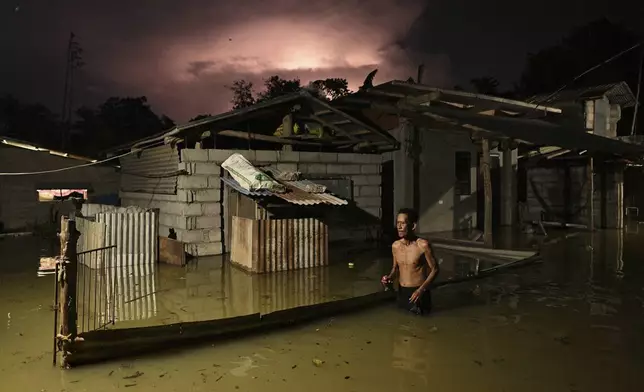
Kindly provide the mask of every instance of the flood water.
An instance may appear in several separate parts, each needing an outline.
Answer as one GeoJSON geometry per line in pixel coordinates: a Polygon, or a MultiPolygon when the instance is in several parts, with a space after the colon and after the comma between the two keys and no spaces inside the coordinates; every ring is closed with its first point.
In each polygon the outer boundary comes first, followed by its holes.
{"type": "MultiPolygon", "coordinates": [[[[37,278],[35,273],[42,246],[26,240],[0,240],[0,316],[4,320],[0,329],[0,376],[3,391],[103,391],[124,390],[189,391],[282,391],[286,388],[305,388],[309,391],[635,391],[644,389],[640,374],[644,366],[644,235],[607,231],[592,235],[582,234],[551,244],[543,251],[545,262],[529,267],[511,270],[488,279],[440,287],[434,291],[435,314],[421,318],[398,310],[388,304],[351,315],[345,315],[279,331],[172,352],[61,371],[51,366],[53,323],[53,277],[37,278]]],[[[156,284],[185,295],[173,297],[176,305],[156,305],[155,316],[162,321],[177,304],[187,301],[190,292],[212,292],[215,299],[222,298],[219,275],[197,269],[203,280],[199,284],[177,287],[172,272],[160,270],[156,284]]],[[[365,278],[379,275],[387,263],[373,268],[355,266],[353,282],[363,282],[349,290],[341,283],[329,284],[327,295],[347,295],[377,286],[365,278]]],[[[441,278],[459,271],[445,264],[441,278]]],[[[242,302],[263,309],[271,301],[242,302]]],[[[283,298],[303,295],[297,291],[283,293],[283,298]]],[[[231,286],[244,288],[239,276],[231,286]]]]}

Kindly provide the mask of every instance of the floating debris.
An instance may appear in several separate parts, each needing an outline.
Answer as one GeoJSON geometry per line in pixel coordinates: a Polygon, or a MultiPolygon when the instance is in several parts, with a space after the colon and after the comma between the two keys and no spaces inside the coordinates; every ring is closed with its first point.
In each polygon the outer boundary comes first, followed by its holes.
{"type": "Polygon", "coordinates": [[[134,379],[139,377],[145,374],[144,373],[139,371],[137,371],[137,372],[129,376],[126,376],[122,378],[125,379],[134,379]]]}
{"type": "Polygon", "coordinates": [[[312,361],[315,366],[320,367],[324,364],[324,361],[320,360],[321,359],[314,358],[312,361]]]}

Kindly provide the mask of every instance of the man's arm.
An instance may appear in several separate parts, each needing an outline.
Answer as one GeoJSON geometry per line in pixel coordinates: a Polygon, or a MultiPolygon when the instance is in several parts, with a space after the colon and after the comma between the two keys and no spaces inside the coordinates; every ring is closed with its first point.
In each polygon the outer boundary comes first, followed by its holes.
{"type": "Polygon", "coordinates": [[[420,240],[419,245],[424,255],[430,271],[427,278],[419,288],[423,291],[427,290],[438,274],[439,268],[432,253],[431,248],[427,240],[420,240]]]}
{"type": "Polygon", "coordinates": [[[396,273],[398,269],[398,266],[396,254],[396,246],[394,243],[392,246],[392,257],[393,263],[392,268],[390,272],[387,276],[387,280],[393,280],[395,277],[396,273]]]}

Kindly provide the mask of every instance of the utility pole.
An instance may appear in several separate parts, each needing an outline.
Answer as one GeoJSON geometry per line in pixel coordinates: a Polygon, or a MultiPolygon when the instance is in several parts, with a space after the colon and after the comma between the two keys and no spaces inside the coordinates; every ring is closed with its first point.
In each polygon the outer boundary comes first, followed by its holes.
{"type": "Polygon", "coordinates": [[[82,49],[79,44],[75,39],[75,34],[71,31],[67,48],[66,63],[63,102],[61,112],[61,121],[63,125],[61,131],[61,149],[64,150],[68,147],[72,123],[73,103],[73,82],[75,71],[83,66],[84,64],[82,60],[82,49]]]}

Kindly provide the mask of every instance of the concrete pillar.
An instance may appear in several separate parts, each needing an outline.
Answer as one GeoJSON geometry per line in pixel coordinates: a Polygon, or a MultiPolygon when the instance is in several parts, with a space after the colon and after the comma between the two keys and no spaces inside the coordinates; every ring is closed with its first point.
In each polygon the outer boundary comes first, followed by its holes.
{"type": "Polygon", "coordinates": [[[500,177],[501,185],[501,226],[512,226],[516,224],[517,196],[517,176],[518,150],[512,146],[506,143],[501,150],[502,159],[501,160],[501,173],[500,177]]]}
{"type": "Polygon", "coordinates": [[[412,128],[411,124],[401,121],[400,127],[392,133],[401,144],[401,149],[393,153],[394,167],[394,215],[401,208],[408,207],[412,207],[414,202],[413,193],[414,188],[413,169],[414,164],[412,159],[409,155],[407,150],[410,146],[412,136],[411,132],[412,128]]]}

